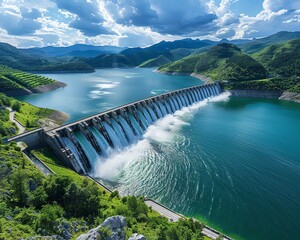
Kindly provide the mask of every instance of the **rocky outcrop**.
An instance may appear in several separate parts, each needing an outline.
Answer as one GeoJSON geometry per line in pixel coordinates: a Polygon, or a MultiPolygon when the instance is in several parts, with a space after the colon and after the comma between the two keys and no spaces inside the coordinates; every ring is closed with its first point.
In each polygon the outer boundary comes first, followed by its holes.
{"type": "Polygon", "coordinates": [[[244,97],[257,98],[264,98],[277,99],[282,95],[282,91],[270,91],[252,90],[231,90],[228,92],[230,92],[232,96],[244,97]]]}
{"type": "MultiPolygon", "coordinates": [[[[126,222],[125,217],[121,216],[114,216],[107,218],[102,224],[95,228],[90,230],[86,233],[81,235],[76,239],[78,240],[125,240],[126,236],[124,229],[126,226],[126,222]]],[[[135,233],[127,240],[146,240],[145,236],[141,235],[142,234],[135,233]]]]}
{"type": "Polygon", "coordinates": [[[124,226],[125,227],[126,226],[126,222],[125,217],[121,216],[113,216],[108,218],[102,223],[102,224],[95,228],[90,230],[86,233],[81,235],[76,239],[79,240],[97,240],[101,239],[114,240],[125,240],[124,226]],[[107,229],[112,231],[108,233],[104,230],[107,229]]]}
{"type": "Polygon", "coordinates": [[[44,85],[43,85],[30,89],[31,92],[36,93],[42,93],[50,91],[63,87],[67,86],[67,84],[57,81],[55,81],[55,82],[44,85]]]}
{"type": "Polygon", "coordinates": [[[279,99],[283,100],[292,101],[299,103],[300,103],[300,93],[290,92],[284,92],[280,97],[279,99]]]}
{"type": "Polygon", "coordinates": [[[127,240],[146,240],[145,236],[137,233],[135,233],[127,240]]]}

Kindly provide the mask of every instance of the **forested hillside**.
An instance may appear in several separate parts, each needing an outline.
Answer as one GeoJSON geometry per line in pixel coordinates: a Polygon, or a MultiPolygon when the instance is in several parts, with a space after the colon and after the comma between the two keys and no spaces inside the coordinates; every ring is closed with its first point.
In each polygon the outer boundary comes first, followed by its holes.
{"type": "Polygon", "coordinates": [[[214,80],[218,79],[221,80],[239,81],[244,80],[251,80],[265,78],[268,74],[264,67],[250,56],[242,52],[239,48],[232,44],[223,43],[215,46],[211,48],[206,52],[201,54],[196,55],[192,55],[175,62],[164,65],[158,70],[165,72],[199,73],[209,77],[214,80]]]}
{"type": "Polygon", "coordinates": [[[258,61],[263,64],[263,65],[270,73],[274,75],[278,75],[283,77],[300,76],[300,39],[296,39],[279,44],[275,44],[268,47],[252,55],[258,61]]]}

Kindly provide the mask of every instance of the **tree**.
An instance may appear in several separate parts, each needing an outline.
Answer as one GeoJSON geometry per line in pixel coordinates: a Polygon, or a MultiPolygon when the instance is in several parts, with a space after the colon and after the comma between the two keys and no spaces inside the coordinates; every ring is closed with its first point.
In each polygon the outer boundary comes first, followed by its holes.
{"type": "Polygon", "coordinates": [[[71,180],[69,177],[61,176],[51,175],[49,181],[46,181],[44,187],[46,192],[48,196],[48,202],[56,202],[62,205],[64,204],[64,197],[67,189],[71,182],[71,180]]]}
{"type": "Polygon", "coordinates": [[[29,128],[31,127],[31,123],[27,118],[26,123],[26,127],[29,128]]]}
{"type": "Polygon", "coordinates": [[[167,229],[164,227],[160,227],[158,231],[157,238],[157,240],[166,240],[167,238],[166,233],[167,229]]]}
{"type": "Polygon", "coordinates": [[[29,200],[32,205],[39,209],[45,204],[47,203],[47,200],[48,196],[43,186],[39,186],[34,190],[30,196],[29,200]]]}
{"type": "Polygon", "coordinates": [[[93,184],[87,182],[83,182],[82,186],[78,186],[77,184],[73,183],[70,184],[66,191],[64,199],[65,206],[67,214],[74,217],[94,217],[98,215],[99,214],[100,206],[100,192],[97,186],[93,184]],[[73,207],[76,206],[76,208],[73,207]]]}
{"type": "Polygon", "coordinates": [[[168,231],[167,229],[166,235],[168,240],[179,240],[179,237],[176,229],[173,225],[168,231]]]}
{"type": "Polygon", "coordinates": [[[21,108],[21,105],[19,101],[14,101],[12,105],[12,109],[15,111],[20,112],[21,108]]]}
{"type": "Polygon", "coordinates": [[[48,205],[50,204],[46,205],[41,209],[40,214],[38,220],[38,227],[52,231],[54,227],[56,221],[63,216],[64,212],[63,208],[58,205],[54,204],[55,205],[48,205]]]}
{"type": "Polygon", "coordinates": [[[127,203],[128,209],[132,212],[135,217],[137,217],[138,213],[137,208],[138,207],[137,198],[134,196],[129,196],[127,199],[127,203]]]}
{"type": "Polygon", "coordinates": [[[22,169],[18,168],[12,173],[11,178],[11,184],[13,200],[14,202],[15,200],[16,204],[23,207],[23,206],[27,205],[28,201],[28,194],[29,190],[28,181],[28,175],[25,169],[22,169]]]}

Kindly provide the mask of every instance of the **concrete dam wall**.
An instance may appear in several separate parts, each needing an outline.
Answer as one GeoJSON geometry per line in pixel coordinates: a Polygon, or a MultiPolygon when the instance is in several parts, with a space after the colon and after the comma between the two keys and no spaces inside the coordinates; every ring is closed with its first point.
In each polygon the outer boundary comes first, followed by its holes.
{"type": "Polygon", "coordinates": [[[67,166],[73,168],[76,172],[85,174],[93,170],[97,159],[105,158],[109,152],[116,150],[120,150],[140,140],[147,128],[159,119],[169,114],[207,98],[219,95],[222,91],[219,83],[198,86],[177,90],[121,106],[63,126],[47,131],[41,129],[33,133],[35,135],[25,134],[8,139],[11,141],[24,141],[30,149],[40,145],[49,145],[53,150],[67,166]]]}

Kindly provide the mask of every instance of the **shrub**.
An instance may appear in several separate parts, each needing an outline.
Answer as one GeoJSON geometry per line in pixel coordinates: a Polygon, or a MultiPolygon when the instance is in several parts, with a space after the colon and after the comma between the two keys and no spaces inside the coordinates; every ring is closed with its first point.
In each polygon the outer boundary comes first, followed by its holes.
{"type": "Polygon", "coordinates": [[[12,109],[15,111],[20,112],[21,108],[21,105],[19,101],[14,101],[12,105],[12,109]]]}
{"type": "Polygon", "coordinates": [[[40,212],[40,214],[38,220],[37,226],[41,228],[46,229],[51,231],[53,228],[57,219],[62,217],[64,213],[64,212],[63,208],[55,204],[53,205],[51,205],[47,204],[49,205],[44,205],[40,212]]]}

